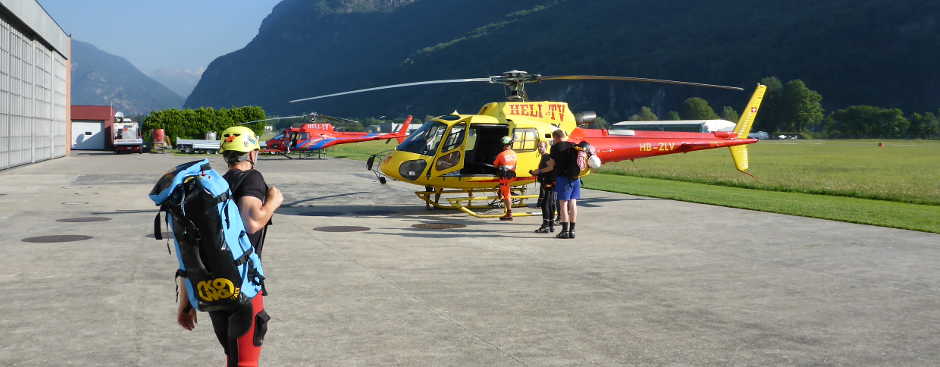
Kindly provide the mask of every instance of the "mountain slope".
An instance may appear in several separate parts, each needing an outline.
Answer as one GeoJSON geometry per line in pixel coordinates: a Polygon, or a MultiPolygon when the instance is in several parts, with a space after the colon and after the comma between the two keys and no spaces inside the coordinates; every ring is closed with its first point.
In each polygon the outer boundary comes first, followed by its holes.
{"type": "MultiPolygon", "coordinates": [[[[357,116],[446,113],[455,109],[472,112],[484,102],[502,97],[501,88],[483,85],[457,85],[393,90],[292,105],[285,102],[297,98],[388,83],[485,76],[516,68],[544,74],[598,74],[644,76],[750,87],[763,76],[776,75],[785,80],[799,78],[821,93],[828,108],[859,104],[901,107],[909,111],[935,110],[940,104],[940,95],[931,88],[940,82],[940,70],[932,65],[940,55],[940,3],[924,0],[895,1],[795,0],[789,2],[601,0],[587,2],[572,0],[420,0],[416,1],[344,0],[283,0],[265,20],[257,37],[243,49],[219,58],[211,64],[186,103],[187,107],[260,104],[273,113],[316,111],[357,116]]],[[[623,119],[648,104],[661,116],[691,95],[706,97],[716,105],[743,106],[746,94],[688,88],[601,82],[548,82],[529,87],[531,98],[568,100],[576,110],[594,109],[609,119],[623,119]]]]}
{"type": "Polygon", "coordinates": [[[88,43],[73,40],[72,56],[73,60],[72,103],[76,105],[104,105],[113,104],[117,110],[133,115],[166,108],[178,108],[183,104],[183,98],[171,91],[166,87],[144,74],[124,58],[107,53],[88,43]]]}

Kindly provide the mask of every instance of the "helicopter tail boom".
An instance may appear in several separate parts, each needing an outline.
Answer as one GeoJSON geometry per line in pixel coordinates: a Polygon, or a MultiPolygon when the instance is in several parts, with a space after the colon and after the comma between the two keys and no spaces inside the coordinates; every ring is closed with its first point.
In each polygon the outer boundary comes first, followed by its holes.
{"type": "Polygon", "coordinates": [[[678,153],[686,153],[694,151],[727,147],[730,151],[736,168],[745,174],[749,167],[747,145],[759,141],[748,137],[756,117],[766,91],[766,86],[759,84],[732,132],[693,133],[632,130],[618,131],[579,128],[574,130],[569,138],[574,141],[587,141],[596,149],[598,157],[604,162],[613,162],[678,153]]]}
{"type": "Polygon", "coordinates": [[[739,146],[748,144],[757,143],[757,139],[738,139],[730,132],[700,133],[693,133],[628,130],[628,132],[578,128],[571,134],[569,141],[576,142],[585,141],[593,146],[602,162],[607,163],[664,155],[710,149],[739,146]]]}

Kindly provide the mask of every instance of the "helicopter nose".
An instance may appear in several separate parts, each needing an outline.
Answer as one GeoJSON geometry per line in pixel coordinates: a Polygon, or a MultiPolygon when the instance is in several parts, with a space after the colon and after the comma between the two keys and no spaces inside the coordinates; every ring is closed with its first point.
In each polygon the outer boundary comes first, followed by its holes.
{"type": "Polygon", "coordinates": [[[399,175],[403,178],[412,181],[416,180],[424,171],[427,166],[427,161],[420,159],[416,159],[403,162],[399,167],[399,175]]]}

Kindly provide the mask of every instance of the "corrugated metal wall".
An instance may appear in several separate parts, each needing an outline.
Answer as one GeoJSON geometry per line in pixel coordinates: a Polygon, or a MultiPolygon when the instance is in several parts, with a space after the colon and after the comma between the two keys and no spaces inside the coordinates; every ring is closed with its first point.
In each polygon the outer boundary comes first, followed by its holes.
{"type": "Polygon", "coordinates": [[[67,124],[67,62],[61,55],[50,50],[39,41],[30,39],[4,19],[0,19],[0,169],[31,163],[63,156],[66,152],[67,124]]]}

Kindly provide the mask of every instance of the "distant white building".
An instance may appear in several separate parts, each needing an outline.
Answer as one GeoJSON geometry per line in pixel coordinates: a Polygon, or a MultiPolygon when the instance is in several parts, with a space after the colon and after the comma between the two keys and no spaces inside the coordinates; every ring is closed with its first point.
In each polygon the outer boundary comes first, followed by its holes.
{"type": "MultiPolygon", "coordinates": [[[[385,124],[373,125],[369,126],[370,132],[377,133],[386,133],[397,132],[401,127],[404,123],[383,123],[385,124]]],[[[412,132],[421,128],[423,124],[417,124],[413,123],[409,126],[408,133],[412,132]]]]}
{"type": "Polygon", "coordinates": [[[624,121],[613,124],[611,130],[631,130],[654,131],[691,132],[699,132],[703,133],[721,131],[729,132],[734,130],[736,123],[725,120],[672,120],[668,121],[624,121]]]}

